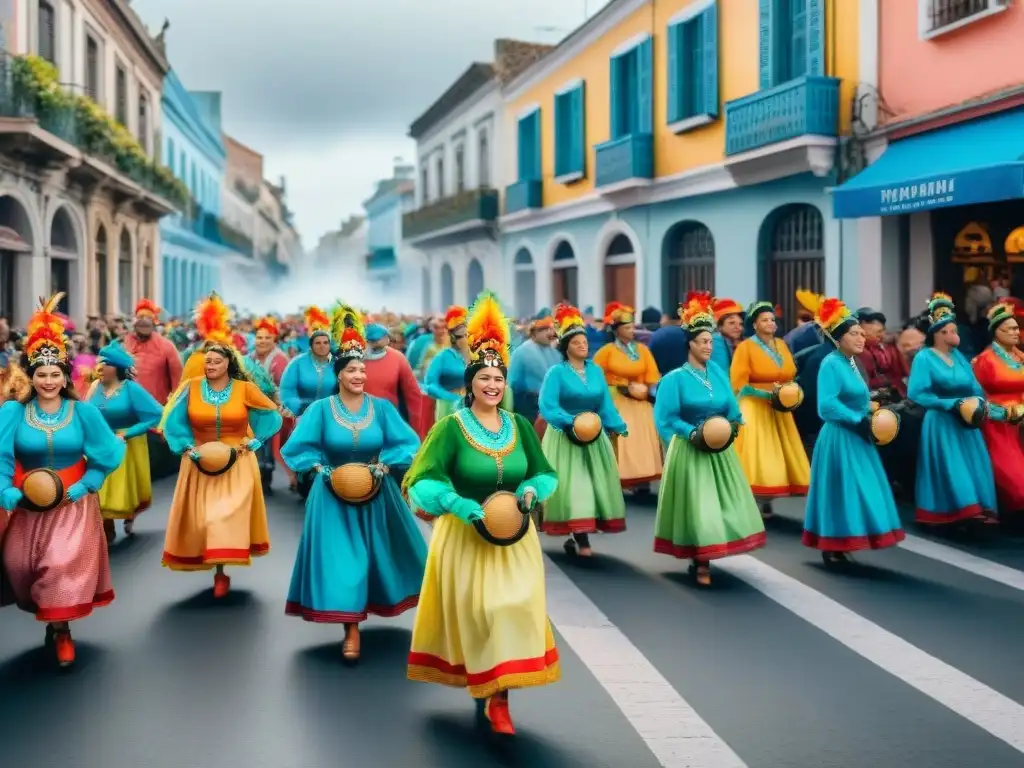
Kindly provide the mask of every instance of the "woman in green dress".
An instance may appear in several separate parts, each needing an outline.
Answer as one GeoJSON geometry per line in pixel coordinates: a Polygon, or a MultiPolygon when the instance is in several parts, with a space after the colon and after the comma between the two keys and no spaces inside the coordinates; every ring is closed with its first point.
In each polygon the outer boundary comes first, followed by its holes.
{"type": "Polygon", "coordinates": [[[760,512],[735,450],[731,445],[719,453],[702,450],[701,427],[706,420],[715,416],[724,417],[731,423],[734,437],[742,423],[740,409],[731,387],[728,374],[711,360],[713,324],[710,295],[691,293],[680,313],[683,328],[687,332],[689,351],[688,362],[662,379],[655,407],[655,423],[662,438],[670,442],[659,495],[655,531],[654,551],[681,559],[692,559],[697,582],[705,587],[711,584],[710,561],[751,551],[766,545],[766,534],[760,512]]]}
{"type": "Polygon", "coordinates": [[[414,505],[435,518],[408,662],[409,679],[463,688],[478,702],[478,709],[495,733],[510,735],[516,733],[509,711],[508,690],[555,683],[560,677],[559,659],[547,614],[543,556],[532,520],[524,537],[507,547],[487,542],[471,524],[484,518],[483,502],[498,490],[516,494],[521,511],[530,512],[556,489],[557,479],[542,451],[533,427],[523,418],[499,407],[507,385],[508,327],[496,298],[484,293],[477,302],[468,323],[472,359],[465,370],[466,406],[441,419],[432,429],[402,484],[414,505]]]}

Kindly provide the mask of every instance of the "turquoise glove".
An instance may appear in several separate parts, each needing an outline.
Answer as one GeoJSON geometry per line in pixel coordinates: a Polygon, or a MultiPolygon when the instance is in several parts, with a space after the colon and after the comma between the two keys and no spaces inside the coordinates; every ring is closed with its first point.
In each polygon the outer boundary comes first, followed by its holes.
{"type": "Polygon", "coordinates": [[[263,446],[263,442],[258,439],[254,438],[249,440],[247,446],[248,450],[255,452],[259,451],[263,446]]]}
{"type": "Polygon", "coordinates": [[[480,504],[470,499],[460,498],[449,508],[449,513],[453,515],[460,520],[468,524],[483,519],[485,515],[483,509],[480,504]]]}
{"type": "Polygon", "coordinates": [[[15,487],[11,487],[0,492],[0,508],[9,511],[13,511],[23,498],[23,494],[21,490],[15,487]]]}
{"type": "Polygon", "coordinates": [[[69,487],[67,493],[68,499],[72,502],[76,502],[88,495],[89,490],[82,482],[77,482],[69,487]]]}

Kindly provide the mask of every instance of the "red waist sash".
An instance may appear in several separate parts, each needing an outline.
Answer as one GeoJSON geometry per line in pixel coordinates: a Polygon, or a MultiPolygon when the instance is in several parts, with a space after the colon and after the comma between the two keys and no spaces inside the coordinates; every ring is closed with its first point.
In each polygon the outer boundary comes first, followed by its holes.
{"type": "MultiPolygon", "coordinates": [[[[61,480],[66,489],[83,478],[87,467],[84,457],[76,463],[65,468],[57,470],[52,470],[61,480]]],[[[25,478],[32,470],[26,470],[20,463],[16,461],[13,482],[14,487],[21,488],[25,478]]]]}

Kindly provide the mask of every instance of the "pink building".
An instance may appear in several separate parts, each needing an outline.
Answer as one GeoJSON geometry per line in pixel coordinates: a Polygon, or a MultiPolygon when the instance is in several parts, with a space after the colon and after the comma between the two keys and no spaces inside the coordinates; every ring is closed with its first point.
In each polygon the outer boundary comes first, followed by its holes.
{"type": "Polygon", "coordinates": [[[1024,57],[1020,52],[1024,39],[1024,3],[1001,0],[888,0],[878,2],[878,89],[861,95],[862,128],[851,149],[850,176],[833,191],[834,214],[855,229],[863,302],[882,308],[894,322],[921,311],[933,289],[949,292],[972,321],[983,311],[985,302],[1008,291],[1024,296],[1024,208],[1024,57]]]}

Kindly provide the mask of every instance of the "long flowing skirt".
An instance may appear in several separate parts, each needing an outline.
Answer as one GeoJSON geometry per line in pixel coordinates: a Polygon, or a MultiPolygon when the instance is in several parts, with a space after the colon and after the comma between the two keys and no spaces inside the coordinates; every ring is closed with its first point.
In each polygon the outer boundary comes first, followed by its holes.
{"type": "Polygon", "coordinates": [[[305,521],[292,574],[285,612],[312,622],[329,623],[356,623],[364,621],[371,614],[386,617],[397,616],[417,605],[427,557],[427,546],[394,480],[387,476],[376,499],[364,506],[352,506],[340,501],[323,481],[315,482],[306,503],[305,521]]]}
{"type": "Polygon", "coordinates": [[[998,499],[1003,510],[1007,512],[1024,512],[1024,449],[1022,449],[1020,426],[988,420],[981,427],[991,460],[998,499]]]}
{"type": "Polygon", "coordinates": [[[152,496],[152,487],[150,469],[148,435],[144,434],[129,439],[126,444],[126,451],[124,460],[105,480],[99,492],[99,502],[104,519],[130,519],[150,507],[152,496]]]}
{"type": "Polygon", "coordinates": [[[744,423],[739,432],[734,446],[752,491],[758,497],[802,496],[807,493],[810,480],[810,467],[806,452],[792,414],[774,410],[769,402],[752,396],[740,398],[740,407],[744,423]]]}
{"type": "Polygon", "coordinates": [[[8,581],[4,588],[4,602],[17,604],[21,609],[33,613],[41,622],[61,622],[77,620],[89,615],[96,608],[110,604],[114,599],[108,553],[97,494],[90,494],[76,502],[66,504],[51,512],[39,513],[17,509],[11,514],[2,543],[2,566],[8,581]]]}
{"type": "Polygon", "coordinates": [[[270,544],[266,510],[257,460],[253,453],[248,451],[239,455],[235,464],[221,476],[204,475],[186,455],[182,459],[166,530],[163,564],[173,570],[207,570],[219,565],[250,565],[252,557],[266,555],[270,549],[270,544]]]}
{"type": "Polygon", "coordinates": [[[625,530],[625,505],[615,458],[610,440],[604,433],[594,442],[585,446],[576,445],[559,429],[547,427],[542,440],[542,450],[558,477],[558,489],[544,504],[543,531],[550,535],[565,536],[571,533],[617,533],[625,530]]]}
{"type": "Polygon", "coordinates": [[[823,551],[852,552],[867,549],[879,549],[894,546],[905,538],[891,489],[877,450],[874,445],[845,427],[827,422],[818,434],[811,463],[811,482],[805,509],[803,545],[823,551]]]}
{"type": "Polygon", "coordinates": [[[712,560],[745,553],[766,546],[766,534],[760,512],[735,452],[732,448],[716,454],[701,451],[685,439],[674,437],[669,445],[665,472],[660,488],[655,526],[654,551],[681,559],[712,560]]]}
{"type": "Polygon", "coordinates": [[[992,464],[981,430],[965,426],[959,416],[943,411],[929,409],[925,415],[922,427],[915,491],[916,507],[915,517],[918,523],[946,524],[995,513],[997,508],[995,485],[992,464]]]}
{"type": "Polygon", "coordinates": [[[646,484],[657,480],[661,477],[663,468],[663,448],[655,427],[653,413],[653,407],[648,401],[640,401],[623,395],[612,387],[612,399],[614,404],[627,426],[628,437],[619,436],[614,444],[622,487],[646,484]]]}
{"type": "Polygon", "coordinates": [[[560,679],[559,657],[547,615],[543,557],[536,531],[532,524],[526,537],[510,547],[497,547],[483,540],[473,527],[450,515],[441,515],[434,525],[406,671],[410,680],[467,688],[473,698],[485,698],[503,690],[550,684],[560,679]]]}

